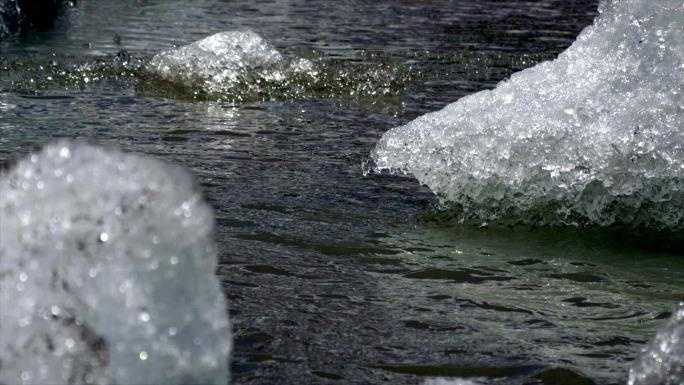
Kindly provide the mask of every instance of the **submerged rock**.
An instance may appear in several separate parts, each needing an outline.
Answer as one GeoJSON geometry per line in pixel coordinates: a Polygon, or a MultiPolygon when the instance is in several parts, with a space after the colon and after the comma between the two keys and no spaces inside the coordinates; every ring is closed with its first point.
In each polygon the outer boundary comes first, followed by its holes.
{"type": "Polygon", "coordinates": [[[45,384],[50,383],[95,384],[225,384],[228,380],[228,358],[231,342],[225,302],[215,275],[216,253],[213,243],[213,213],[198,192],[190,174],[183,169],[152,159],[78,143],[58,142],[22,160],[0,177],[0,363],[0,384],[45,384]]]}
{"type": "Polygon", "coordinates": [[[268,83],[285,83],[293,76],[306,74],[316,76],[315,63],[305,59],[287,59],[269,43],[251,30],[221,32],[180,48],[160,53],[154,56],[147,66],[148,72],[162,79],[185,87],[193,92],[201,92],[206,94],[215,95],[235,93],[235,88],[248,88],[255,92],[268,83]]]}
{"type": "Polygon", "coordinates": [[[535,225],[607,226],[614,225],[672,231],[684,231],[684,9],[681,0],[606,0],[600,4],[600,17],[580,34],[574,44],[556,59],[515,74],[492,90],[479,92],[386,133],[372,153],[375,169],[409,172],[443,199],[462,222],[494,221],[535,225]]]}
{"type": "Polygon", "coordinates": [[[654,338],[642,351],[640,355],[631,368],[628,385],[679,385],[684,384],[684,303],[681,303],[670,319],[661,327],[654,338]]]}

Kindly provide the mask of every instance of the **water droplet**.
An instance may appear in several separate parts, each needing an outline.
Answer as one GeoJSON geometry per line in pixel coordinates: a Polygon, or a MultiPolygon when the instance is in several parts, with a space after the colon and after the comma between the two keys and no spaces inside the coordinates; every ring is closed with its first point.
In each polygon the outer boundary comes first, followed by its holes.
{"type": "Polygon", "coordinates": [[[139,316],[140,321],[144,322],[148,322],[150,318],[149,314],[146,312],[142,312],[139,316]]]}
{"type": "Polygon", "coordinates": [[[64,147],[60,149],[59,156],[62,158],[69,158],[71,154],[69,148],[65,147],[64,147]]]}

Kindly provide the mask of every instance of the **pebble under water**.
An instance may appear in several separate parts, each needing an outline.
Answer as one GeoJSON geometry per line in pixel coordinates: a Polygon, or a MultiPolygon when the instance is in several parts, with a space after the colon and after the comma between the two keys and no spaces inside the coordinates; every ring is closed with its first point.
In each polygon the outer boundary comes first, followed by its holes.
{"type": "Polygon", "coordinates": [[[384,132],[475,92],[491,88],[514,73],[559,55],[597,15],[596,1],[446,1],[396,2],[268,0],[255,2],[208,0],[195,1],[83,0],[65,9],[47,30],[25,30],[0,42],[0,161],[7,167],[36,148],[58,139],[78,139],[148,155],[189,168],[194,173],[216,217],[217,275],[227,300],[234,334],[230,383],[241,384],[417,384],[434,377],[467,378],[479,384],[624,384],[639,352],[684,299],[684,260],[680,251],[645,247],[643,242],[627,242],[623,233],[594,230],[472,227],[443,223],[434,212],[434,194],[407,175],[362,175],[362,165],[384,132]],[[206,90],[191,82],[180,87],[149,74],[147,64],[156,55],[224,31],[253,30],[289,61],[305,60],[315,64],[316,78],[295,77],[273,83],[257,76],[237,79],[235,87],[206,90]]]}

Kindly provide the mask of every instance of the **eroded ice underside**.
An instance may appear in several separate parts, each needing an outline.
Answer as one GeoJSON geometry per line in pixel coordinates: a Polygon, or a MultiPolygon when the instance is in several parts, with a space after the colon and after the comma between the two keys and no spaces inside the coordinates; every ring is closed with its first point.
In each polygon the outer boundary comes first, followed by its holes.
{"type": "Polygon", "coordinates": [[[21,161],[0,177],[0,360],[0,384],[48,384],[227,384],[230,335],[225,303],[215,276],[216,257],[213,242],[213,214],[198,192],[191,176],[183,169],[155,160],[82,144],[59,142],[21,161]]]}
{"type": "Polygon", "coordinates": [[[371,154],[377,170],[403,171],[412,174],[455,208],[461,221],[495,221],[541,225],[624,225],[640,228],[683,230],[684,225],[684,5],[681,0],[622,0],[601,2],[599,16],[593,25],[584,30],[573,45],[556,59],[515,74],[493,90],[476,93],[386,133],[371,154]]]}
{"type": "Polygon", "coordinates": [[[642,351],[630,370],[629,385],[679,385],[684,384],[684,303],[681,303],[669,320],[661,327],[654,338],[642,351]]]}
{"type": "Polygon", "coordinates": [[[316,72],[313,62],[305,59],[287,59],[269,43],[251,30],[221,32],[180,48],[167,51],[155,55],[148,64],[148,71],[161,78],[194,90],[198,90],[211,95],[230,93],[237,87],[258,88],[261,83],[281,83],[296,75],[305,74],[315,76],[316,72]]]}

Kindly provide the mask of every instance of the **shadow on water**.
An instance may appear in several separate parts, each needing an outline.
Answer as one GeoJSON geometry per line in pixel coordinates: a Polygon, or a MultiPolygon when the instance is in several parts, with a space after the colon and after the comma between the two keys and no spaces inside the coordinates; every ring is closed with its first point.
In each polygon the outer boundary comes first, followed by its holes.
{"type": "Polygon", "coordinates": [[[429,347],[425,352],[416,351],[413,360],[374,366],[395,373],[431,376],[506,378],[503,383],[525,383],[535,378],[544,384],[609,383],[617,378],[625,379],[629,363],[676,302],[684,300],[684,260],[680,252],[666,252],[641,249],[615,242],[615,232],[606,240],[597,230],[587,233],[577,230],[480,229],[468,226],[437,227],[431,224],[423,224],[410,231],[393,235],[381,240],[385,246],[403,251],[393,256],[396,272],[371,272],[376,278],[381,297],[393,299],[395,311],[386,317],[403,321],[404,338],[429,347]],[[443,357],[436,357],[434,351],[445,352],[443,357]]]}
{"type": "MultiPolygon", "coordinates": [[[[571,240],[581,245],[591,245],[617,249],[624,248],[636,248],[640,250],[677,254],[684,250],[684,230],[660,230],[648,228],[635,228],[618,224],[605,227],[595,225],[556,227],[551,228],[531,226],[517,223],[513,220],[503,219],[491,222],[474,221],[466,221],[465,227],[482,227],[491,228],[498,233],[504,233],[521,232],[533,234],[537,237],[544,238],[549,242],[568,242],[565,240],[571,240]]],[[[450,226],[456,228],[461,224],[462,211],[460,207],[436,201],[426,208],[419,216],[419,221],[436,226],[450,226]]]]}
{"type": "MultiPolygon", "coordinates": [[[[289,263],[287,273],[271,266],[253,266],[244,261],[224,271],[230,275],[239,272],[239,290],[245,292],[244,283],[249,282],[271,296],[283,289],[292,293],[281,306],[299,309],[280,322],[273,341],[237,345],[235,369],[238,376],[258,373],[254,362],[267,353],[272,366],[307,365],[288,361],[291,354],[282,354],[288,344],[302,340],[306,351],[338,356],[315,376],[327,378],[326,373],[348,380],[361,378],[405,383],[413,378],[441,376],[469,377],[496,384],[572,384],[621,383],[638,351],[669,313],[673,304],[684,299],[684,260],[679,253],[658,252],[602,241],[600,236],[579,231],[480,228],[419,223],[416,227],[388,234],[379,234],[362,242],[340,244],[337,252],[319,248],[306,239],[283,238],[264,234],[238,238],[312,252],[299,267],[289,263]],[[320,254],[325,254],[329,272],[314,263],[320,254]]],[[[244,336],[251,340],[255,327],[244,336]]]]}

